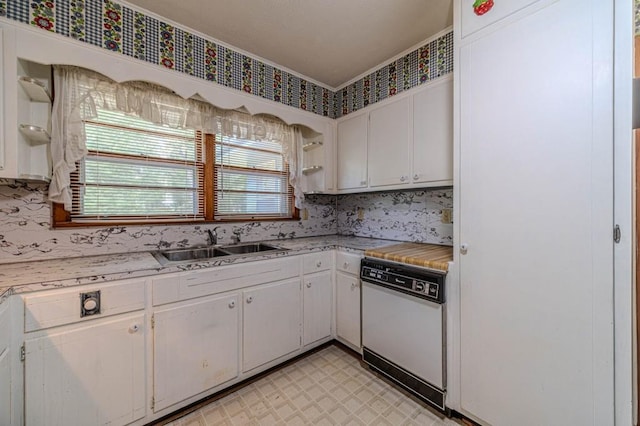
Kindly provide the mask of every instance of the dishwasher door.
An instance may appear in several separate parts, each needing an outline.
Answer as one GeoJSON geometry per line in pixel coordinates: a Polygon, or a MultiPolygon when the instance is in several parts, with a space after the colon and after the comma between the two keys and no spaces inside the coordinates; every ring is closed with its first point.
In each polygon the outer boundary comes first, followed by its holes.
{"type": "Polygon", "coordinates": [[[444,304],[439,304],[375,284],[362,281],[362,343],[364,347],[441,390],[445,390],[445,359],[444,304]]]}

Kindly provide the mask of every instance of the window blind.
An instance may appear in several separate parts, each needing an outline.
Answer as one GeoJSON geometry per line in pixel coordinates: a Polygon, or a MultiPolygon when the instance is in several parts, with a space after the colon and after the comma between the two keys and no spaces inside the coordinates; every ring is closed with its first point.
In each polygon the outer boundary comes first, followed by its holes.
{"type": "Polygon", "coordinates": [[[218,220],[239,219],[291,218],[293,214],[293,190],[288,181],[289,171],[288,166],[284,159],[282,144],[276,141],[262,140],[253,140],[224,136],[216,138],[215,151],[214,183],[215,191],[214,218],[218,220]]]}
{"type": "Polygon", "coordinates": [[[73,196],[72,210],[70,214],[74,222],[127,220],[125,221],[204,219],[204,166],[202,133],[192,130],[171,128],[153,123],[118,111],[97,109],[97,117],[84,121],[88,155],[78,163],[77,171],[71,174],[71,185],[73,196]]]}

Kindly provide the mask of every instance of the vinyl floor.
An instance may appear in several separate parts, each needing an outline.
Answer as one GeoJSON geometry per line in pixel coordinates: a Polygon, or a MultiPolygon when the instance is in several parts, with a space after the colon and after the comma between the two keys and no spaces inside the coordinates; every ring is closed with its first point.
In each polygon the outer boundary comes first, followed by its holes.
{"type": "Polygon", "coordinates": [[[443,418],[439,414],[362,366],[358,359],[338,346],[332,345],[288,365],[236,391],[168,424],[174,426],[263,425],[365,425],[460,426],[454,420],[443,418]]]}

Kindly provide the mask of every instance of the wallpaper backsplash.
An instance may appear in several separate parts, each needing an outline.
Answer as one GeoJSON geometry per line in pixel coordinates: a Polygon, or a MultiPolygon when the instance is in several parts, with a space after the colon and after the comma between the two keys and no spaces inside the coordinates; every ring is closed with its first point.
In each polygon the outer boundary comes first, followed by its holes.
{"type": "Polygon", "coordinates": [[[186,247],[207,243],[207,230],[218,226],[217,232],[219,244],[230,244],[233,231],[239,231],[242,241],[254,241],[311,236],[330,235],[337,233],[335,197],[324,195],[308,196],[303,207],[308,210],[309,219],[304,221],[286,221],[252,222],[220,225],[212,224],[173,225],[167,226],[125,226],[98,228],[50,229],[50,206],[46,199],[47,185],[0,185],[0,264],[20,261],[85,256],[114,253],[134,252],[186,247]]]}
{"type": "Polygon", "coordinates": [[[0,185],[0,264],[23,261],[145,251],[193,246],[207,243],[207,230],[218,226],[219,244],[229,244],[234,231],[238,230],[243,241],[253,241],[339,234],[452,245],[452,224],[441,224],[440,217],[442,208],[452,208],[452,189],[342,195],[338,196],[324,195],[307,196],[304,207],[308,210],[309,220],[291,221],[256,222],[218,225],[213,224],[157,226],[125,226],[98,228],[50,229],[50,207],[46,199],[47,185],[16,184],[10,185],[0,185]],[[358,221],[358,208],[363,210],[363,219],[358,221]]]}
{"type": "Polygon", "coordinates": [[[342,195],[337,196],[338,233],[342,235],[348,235],[406,241],[421,242],[448,245],[453,245],[453,224],[442,224],[441,217],[443,208],[453,209],[453,190],[449,188],[439,189],[370,193],[342,195]],[[363,219],[359,219],[359,212],[361,208],[363,219]]]}
{"type": "Polygon", "coordinates": [[[389,63],[337,92],[219,44],[214,39],[206,39],[183,28],[167,23],[111,0],[0,0],[0,16],[102,48],[270,100],[332,118],[339,117],[453,71],[453,33],[451,32],[429,42],[399,59],[389,63]]]}

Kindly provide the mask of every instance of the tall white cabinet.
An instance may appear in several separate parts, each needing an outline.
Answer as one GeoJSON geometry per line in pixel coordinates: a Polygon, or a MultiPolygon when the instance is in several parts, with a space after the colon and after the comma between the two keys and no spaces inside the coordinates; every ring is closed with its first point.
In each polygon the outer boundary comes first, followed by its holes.
{"type": "Polygon", "coordinates": [[[456,262],[460,269],[460,410],[485,425],[547,425],[556,424],[613,425],[613,193],[612,66],[613,32],[612,3],[588,0],[500,2],[483,20],[469,12],[472,2],[456,1],[457,13],[456,67],[458,114],[456,122],[456,144],[458,165],[456,262]]]}

